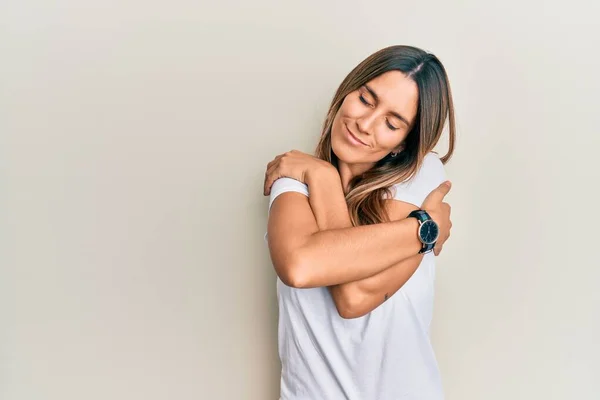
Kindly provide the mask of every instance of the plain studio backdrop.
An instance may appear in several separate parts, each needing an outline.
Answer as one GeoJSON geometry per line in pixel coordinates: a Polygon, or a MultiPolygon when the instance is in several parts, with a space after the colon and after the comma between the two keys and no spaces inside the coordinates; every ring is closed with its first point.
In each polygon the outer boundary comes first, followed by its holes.
{"type": "Polygon", "coordinates": [[[333,1],[271,2],[261,0],[232,2],[80,1],[13,0],[0,4],[0,170],[1,176],[0,329],[0,398],[4,400],[71,399],[277,399],[279,387],[275,277],[264,240],[268,200],[261,195],[265,166],[276,155],[291,149],[313,152],[332,95],[344,76],[367,55],[391,44],[411,44],[436,53],[447,68],[454,93],[458,126],[457,152],[446,170],[454,185],[449,199],[453,207],[453,235],[438,261],[433,339],[448,399],[600,399],[600,305],[598,248],[599,142],[600,42],[598,2],[563,2],[333,1]]]}

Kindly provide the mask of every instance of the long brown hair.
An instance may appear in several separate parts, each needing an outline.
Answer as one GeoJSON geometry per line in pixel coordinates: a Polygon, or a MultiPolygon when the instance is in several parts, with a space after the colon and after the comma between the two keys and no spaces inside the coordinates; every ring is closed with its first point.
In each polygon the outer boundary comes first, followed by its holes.
{"type": "Polygon", "coordinates": [[[453,102],[448,78],[445,69],[437,57],[420,49],[409,46],[396,45],[382,49],[365,59],[348,74],[339,87],[333,99],[322,129],[321,137],[314,155],[338,167],[338,159],[332,150],[331,141],[331,130],[334,119],[346,96],[383,73],[394,70],[400,71],[416,82],[418,89],[418,107],[414,125],[405,140],[403,150],[394,157],[387,155],[366,172],[353,178],[350,182],[346,200],[353,226],[364,225],[390,221],[384,206],[386,196],[391,196],[390,187],[413,177],[422,163],[424,158],[438,143],[447,119],[449,132],[449,148],[447,154],[440,158],[444,164],[451,158],[455,143],[455,122],[453,102]]]}

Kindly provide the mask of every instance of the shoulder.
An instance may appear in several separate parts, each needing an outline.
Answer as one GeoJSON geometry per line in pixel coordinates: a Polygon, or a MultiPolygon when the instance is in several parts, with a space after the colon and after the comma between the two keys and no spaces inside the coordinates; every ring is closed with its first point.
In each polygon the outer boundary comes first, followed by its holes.
{"type": "Polygon", "coordinates": [[[444,181],[446,176],[444,166],[437,153],[429,152],[425,157],[422,164],[413,178],[412,181],[435,181],[436,186],[440,184],[444,181]]]}
{"type": "Polygon", "coordinates": [[[269,201],[269,211],[275,199],[282,194],[288,192],[295,192],[300,193],[306,196],[309,196],[308,187],[307,185],[301,182],[291,178],[284,177],[276,180],[273,184],[271,188],[270,196],[269,201]]]}
{"type": "Polygon", "coordinates": [[[444,166],[438,155],[433,152],[429,152],[425,157],[421,165],[414,176],[408,180],[394,185],[391,189],[393,199],[411,203],[420,207],[429,193],[446,180],[446,175],[444,166]]]}

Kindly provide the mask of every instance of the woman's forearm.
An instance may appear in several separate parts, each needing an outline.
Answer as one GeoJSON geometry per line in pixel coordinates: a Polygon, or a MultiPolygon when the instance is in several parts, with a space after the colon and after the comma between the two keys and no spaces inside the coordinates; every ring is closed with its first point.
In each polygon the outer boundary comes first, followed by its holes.
{"type": "Polygon", "coordinates": [[[418,221],[413,218],[380,224],[352,227],[339,176],[323,176],[307,177],[310,195],[309,200],[320,230],[309,237],[299,251],[297,269],[297,284],[302,287],[315,287],[342,284],[370,277],[399,262],[417,254],[422,245],[417,236],[418,221]]]}
{"type": "MultiPolygon", "coordinates": [[[[422,260],[422,255],[415,255],[389,267],[382,271],[370,277],[350,282],[327,286],[329,291],[339,313],[343,318],[354,318],[362,316],[375,309],[392,295],[396,293],[412,275],[422,260]]],[[[335,184],[320,185],[314,181],[311,189],[309,201],[319,229],[323,230],[344,228],[352,226],[349,214],[343,194],[336,196],[335,184]]],[[[338,190],[341,194],[341,184],[338,190]]]]}
{"type": "MultiPolygon", "coordinates": [[[[333,179],[330,183],[324,184],[317,181],[311,181],[309,202],[317,223],[319,231],[352,227],[350,216],[345,199],[341,183],[338,179],[333,179]]],[[[348,282],[331,285],[327,287],[341,317],[347,318],[365,314],[362,308],[358,314],[355,309],[361,308],[369,297],[369,294],[362,291],[361,283],[377,277],[381,272],[369,278],[348,282]]],[[[336,172],[335,177],[340,177],[336,172]]]]}
{"type": "Polygon", "coordinates": [[[309,202],[317,223],[319,231],[352,227],[351,220],[341,182],[337,171],[335,171],[329,175],[321,174],[313,177],[307,176],[307,184],[309,187],[309,202]]]}

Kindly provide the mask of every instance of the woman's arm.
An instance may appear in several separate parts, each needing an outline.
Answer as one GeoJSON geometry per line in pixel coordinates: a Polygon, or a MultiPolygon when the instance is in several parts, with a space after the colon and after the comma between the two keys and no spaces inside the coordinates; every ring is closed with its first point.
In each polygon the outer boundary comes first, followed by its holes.
{"type": "MultiPolygon", "coordinates": [[[[359,280],[372,276],[395,264],[418,254],[421,244],[417,237],[418,220],[411,218],[373,225],[339,228],[320,231],[314,214],[308,199],[303,195],[295,193],[284,193],[274,201],[270,213],[268,225],[269,249],[274,266],[279,276],[287,285],[297,287],[315,287],[336,285],[359,280]]],[[[318,209],[317,212],[336,213],[340,210],[347,210],[336,169],[318,171],[322,184],[330,188],[326,191],[315,191],[315,197],[326,196],[332,199],[331,204],[336,205],[327,211],[318,209]],[[339,206],[343,200],[343,207],[339,206]]],[[[441,185],[428,198],[428,206],[427,210],[440,227],[441,232],[449,231],[449,206],[442,202],[444,196],[449,190],[449,186],[441,185]]],[[[310,191],[310,176],[306,176],[310,191]]]]}
{"type": "MultiPolygon", "coordinates": [[[[339,314],[344,318],[355,318],[363,316],[375,309],[402,287],[417,269],[424,255],[417,254],[391,266],[372,276],[356,281],[334,285],[328,287],[339,314]]],[[[352,226],[349,213],[343,196],[336,195],[339,188],[316,176],[312,181],[308,182],[310,190],[309,202],[317,223],[319,230],[347,228],[352,226]]],[[[385,204],[391,221],[404,219],[413,210],[418,208],[412,204],[389,199],[385,204]]]]}
{"type": "Polygon", "coordinates": [[[418,253],[421,246],[416,234],[419,222],[406,220],[372,225],[319,231],[317,224],[308,200],[304,195],[296,193],[284,193],[274,201],[270,211],[268,226],[268,241],[271,258],[276,271],[283,282],[289,286],[302,288],[328,286],[362,279],[373,275],[393,264],[418,253]]]}

